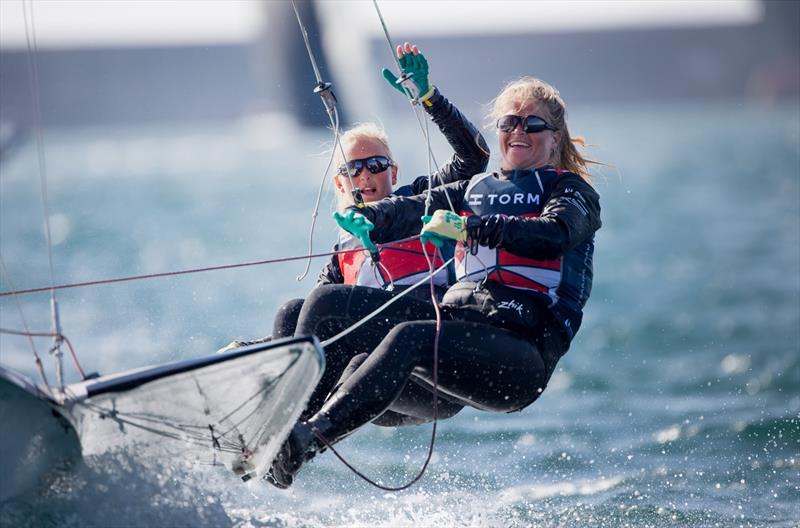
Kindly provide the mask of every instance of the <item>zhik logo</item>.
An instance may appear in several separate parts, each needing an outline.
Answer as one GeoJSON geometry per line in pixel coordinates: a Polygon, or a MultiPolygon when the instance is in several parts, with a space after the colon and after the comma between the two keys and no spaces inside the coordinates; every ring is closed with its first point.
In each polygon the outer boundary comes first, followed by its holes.
{"type": "Polygon", "coordinates": [[[497,307],[499,309],[515,310],[519,315],[521,317],[523,317],[523,304],[519,302],[512,300],[507,301],[502,301],[498,302],[497,307]]]}

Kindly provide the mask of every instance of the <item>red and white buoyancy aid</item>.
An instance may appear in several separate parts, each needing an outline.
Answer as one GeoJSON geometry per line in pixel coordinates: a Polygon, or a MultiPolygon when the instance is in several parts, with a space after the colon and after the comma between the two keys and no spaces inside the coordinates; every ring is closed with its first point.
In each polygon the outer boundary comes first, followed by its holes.
{"type": "MultiPolygon", "coordinates": [[[[461,214],[466,216],[500,214],[534,219],[540,215],[560,172],[550,166],[532,171],[514,171],[511,179],[501,179],[494,173],[486,173],[474,176],[466,190],[461,214]]],[[[478,282],[485,278],[510,287],[531,291],[548,297],[551,305],[558,301],[557,290],[561,280],[562,259],[539,260],[517,256],[503,249],[492,249],[479,245],[477,255],[470,255],[468,247],[459,242],[456,248],[456,280],[472,280],[478,282]]]]}
{"type": "MultiPolygon", "coordinates": [[[[380,265],[376,265],[366,251],[342,253],[338,254],[338,262],[345,284],[364,286],[386,289],[392,286],[409,286],[419,281],[430,273],[430,267],[423,251],[421,243],[418,239],[382,247],[380,254],[380,265]]],[[[361,247],[361,242],[343,229],[339,235],[338,249],[343,250],[361,247]]],[[[444,263],[433,245],[429,243],[425,248],[428,256],[432,261],[435,270],[444,263]]],[[[446,268],[434,275],[434,285],[446,287],[448,284],[448,274],[446,268]]]]}

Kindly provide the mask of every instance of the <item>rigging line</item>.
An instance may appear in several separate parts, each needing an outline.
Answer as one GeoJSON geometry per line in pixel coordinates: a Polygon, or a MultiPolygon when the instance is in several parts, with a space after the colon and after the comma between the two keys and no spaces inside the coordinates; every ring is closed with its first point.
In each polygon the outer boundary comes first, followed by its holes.
{"type": "MultiPolygon", "coordinates": [[[[428,131],[428,124],[426,120],[420,116],[415,100],[410,92],[406,87],[401,85],[410,99],[411,106],[426,142],[426,150],[428,154],[428,163],[429,167],[428,174],[429,182],[433,175],[433,171],[431,167],[431,159],[434,166],[438,168],[438,163],[433,152],[428,131]]],[[[398,69],[402,74],[402,69],[399,59],[396,54],[396,50],[387,28],[386,24],[376,0],[372,1],[383,29],[386,40],[389,46],[391,55],[398,69]]],[[[449,193],[445,188],[444,192],[451,210],[455,212],[449,193]]],[[[429,203],[426,202],[426,216],[428,213],[428,207],[429,203]]]]}
{"type": "MultiPolygon", "coordinates": [[[[348,469],[368,483],[384,491],[402,491],[410,487],[420,480],[425,473],[431,460],[435,444],[438,420],[438,359],[442,320],[441,311],[436,300],[433,280],[431,279],[430,284],[432,300],[436,315],[436,331],[434,343],[432,380],[434,385],[433,396],[433,419],[430,444],[426,458],[420,470],[415,477],[405,484],[397,487],[383,485],[371,479],[348,462],[319,431],[312,427],[312,431],[348,469]]],[[[415,288],[420,282],[410,288],[415,288]]],[[[454,259],[450,259],[446,265],[454,259]]],[[[381,309],[392,302],[386,304],[381,309]]]]}
{"type": "MultiPolygon", "coordinates": [[[[351,186],[351,197],[353,200],[355,206],[360,208],[364,206],[363,200],[358,189],[355,185],[353,178],[353,172],[347,167],[348,160],[342,144],[340,134],[335,134],[335,140],[334,149],[338,146],[342,159],[342,163],[346,170],[348,179],[351,186]]],[[[333,107],[333,111],[335,118],[334,128],[338,133],[340,126],[340,121],[337,107],[333,107]]],[[[352,169],[354,172],[355,168],[352,169]]]]}
{"type": "MultiPolygon", "coordinates": [[[[294,261],[309,258],[314,258],[365,251],[363,247],[333,251],[309,255],[303,255],[240,263],[157,273],[81,282],[11,291],[0,292],[0,297],[12,295],[19,295],[43,292],[53,289],[58,290],[106,284],[132,281],[213,271],[270,264],[294,261]]],[[[418,239],[420,235],[415,235],[399,240],[375,245],[377,249],[418,239]]]]}
{"type": "Polygon", "coordinates": [[[316,62],[315,57],[311,49],[308,37],[308,33],[303,23],[298,10],[295,4],[294,0],[292,0],[291,3],[297,18],[299,24],[301,29],[302,34],[305,44],[312,66],[318,84],[324,84],[322,80],[320,72],[316,62]]]}
{"type": "Polygon", "coordinates": [[[74,365],[84,381],[86,379],[86,375],[81,366],[78,360],[73,347],[67,337],[62,334],[56,334],[53,332],[38,332],[22,331],[0,328],[0,333],[32,337],[53,337],[65,342],[67,345],[73,360],[74,365]]]}
{"type": "Polygon", "coordinates": [[[387,26],[377,3],[377,0],[373,0],[373,4],[375,8],[384,32],[387,41],[390,47],[392,56],[398,68],[398,71],[402,72],[402,68],[400,64],[399,59],[396,55],[394,47],[393,42],[389,34],[387,26]]]}
{"type": "MultiPolygon", "coordinates": [[[[301,275],[296,276],[296,280],[299,282],[303,280],[308,274],[310,270],[311,260],[311,256],[313,253],[313,238],[316,222],[318,216],[321,199],[329,171],[330,171],[335,155],[335,148],[332,149],[328,164],[323,174],[318,191],[312,216],[309,235],[308,254],[308,258],[305,269],[301,275]]],[[[338,142],[339,136],[338,121],[337,126],[334,131],[334,147],[338,142]]]]}
{"type": "MultiPolygon", "coordinates": [[[[303,36],[304,42],[318,83],[313,92],[320,96],[329,119],[330,124],[334,132],[334,142],[328,167],[323,176],[312,217],[309,239],[309,255],[313,250],[313,235],[316,223],[322,191],[329,170],[335,158],[335,154],[338,146],[345,168],[348,160],[340,140],[340,120],[336,103],[336,98],[333,92],[331,83],[323,82],[315,57],[308,38],[308,33],[294,1],[292,0],[291,3],[303,36]]],[[[350,170],[346,169],[351,188],[351,195],[356,206],[363,207],[363,200],[353,180],[353,175],[350,170]]],[[[307,275],[310,268],[310,255],[309,260],[303,273],[295,279],[300,282],[307,275]]]]}
{"type": "MultiPolygon", "coordinates": [[[[294,1],[292,0],[291,3],[303,36],[305,45],[314,71],[317,82],[317,86],[315,90],[321,97],[331,124],[335,132],[339,131],[339,122],[338,111],[336,107],[336,99],[332,92],[330,83],[323,82],[314,54],[308,39],[308,33],[294,1]],[[324,92],[328,92],[327,96],[324,92]]],[[[340,142],[336,133],[334,148],[335,149],[338,144],[345,166],[348,161],[340,142]]],[[[355,189],[352,177],[348,169],[348,176],[351,184],[351,188],[355,189]]]]}
{"type": "MultiPolygon", "coordinates": [[[[32,336],[28,335],[28,340],[32,349],[38,371],[45,385],[50,389],[50,386],[44,370],[43,364],[37,350],[32,336]]],[[[13,296],[21,320],[26,333],[30,333],[30,329],[25,318],[20,301],[16,295],[13,296]]],[[[0,269],[5,280],[13,290],[14,287],[11,281],[10,276],[5,265],[2,255],[0,255],[0,269]]]]}
{"type": "Polygon", "coordinates": [[[406,289],[354,324],[338,334],[322,342],[323,348],[335,342],[344,337],[370,320],[398,300],[430,279],[434,275],[445,269],[456,257],[452,257],[441,266],[434,271],[429,273],[423,278],[406,289]]]}
{"type": "MultiPolygon", "coordinates": [[[[80,403],[82,406],[95,413],[103,419],[111,419],[122,427],[127,426],[134,429],[166,438],[172,440],[178,440],[190,445],[205,447],[209,447],[208,435],[204,435],[187,431],[179,426],[172,425],[166,422],[153,421],[163,428],[143,424],[126,417],[128,413],[108,412],[101,406],[80,403]]],[[[241,452],[237,445],[232,447],[221,447],[217,450],[225,453],[236,454],[241,452]]]]}
{"type": "MultiPolygon", "coordinates": [[[[34,10],[32,1],[27,0],[22,3],[26,38],[29,73],[32,92],[31,99],[34,129],[36,133],[37,152],[40,180],[40,189],[48,256],[50,280],[51,285],[55,285],[50,217],[47,188],[47,171],[42,126],[38,60],[38,47],[35,28],[34,10]]],[[[55,354],[57,383],[63,389],[63,355],[60,347],[63,336],[60,323],[58,305],[55,290],[51,288],[51,313],[53,329],[53,344],[49,352],[55,354]]]]}
{"type": "MultiPolygon", "coordinates": [[[[419,116],[417,108],[412,105],[414,109],[415,115],[424,137],[425,137],[428,154],[428,186],[426,200],[425,214],[428,216],[431,199],[432,180],[434,172],[433,167],[437,167],[439,166],[432,149],[431,145],[429,127],[429,121],[419,116]]],[[[444,193],[451,211],[455,213],[456,212],[448,191],[446,187],[443,188],[444,193]]]]}
{"type": "MultiPolygon", "coordinates": [[[[282,372],[278,375],[264,384],[264,386],[251,396],[242,401],[239,405],[225,415],[216,420],[215,425],[221,428],[224,425],[230,425],[222,423],[233,418],[233,415],[237,413],[249,403],[261,394],[271,390],[275,387],[295,364],[300,360],[300,352],[296,351],[290,351],[295,354],[290,363],[284,367],[282,372]]],[[[248,412],[245,417],[236,422],[226,431],[220,434],[224,437],[240,425],[253,413],[259,409],[248,412]]]]}
{"type": "Polygon", "coordinates": [[[40,181],[40,190],[44,216],[45,232],[47,242],[49,267],[51,282],[54,283],[54,271],[52,254],[51,233],[49,218],[49,208],[47,192],[47,175],[41,119],[40,95],[37,57],[38,53],[34,24],[33,3],[29,0],[23,0],[23,10],[27,47],[27,55],[32,94],[31,101],[36,139],[40,181]],[[30,22],[28,18],[30,10],[30,22]]]}

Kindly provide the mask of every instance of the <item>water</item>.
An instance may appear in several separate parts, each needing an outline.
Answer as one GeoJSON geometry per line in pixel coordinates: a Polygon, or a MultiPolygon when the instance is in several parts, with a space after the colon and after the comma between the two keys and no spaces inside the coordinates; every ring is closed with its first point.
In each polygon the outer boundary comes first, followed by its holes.
{"type": "MultiPolygon", "coordinates": [[[[243,485],[224,472],[184,465],[179,460],[154,460],[143,466],[120,453],[55,468],[43,485],[28,496],[0,505],[4,525],[317,527],[322,526],[535,526],[672,527],[798,526],[800,514],[800,122],[798,102],[763,105],[735,101],[726,103],[572,108],[572,128],[595,145],[590,154],[611,164],[595,178],[602,198],[604,228],[597,234],[596,282],[583,327],[541,399],[521,413],[503,415],[467,410],[440,426],[433,463],[422,482],[405,493],[383,493],[358,480],[329,453],[304,468],[292,490],[284,493],[259,482],[243,485]]],[[[276,124],[244,122],[120,129],[47,130],[45,134],[56,282],[63,283],[304,254],[314,193],[325,164],[326,131],[299,131],[276,124]]],[[[60,291],[63,325],[86,369],[104,373],[209,353],[231,339],[266,335],[275,308],[288,298],[305,295],[314,281],[295,282],[303,264],[294,263],[60,291]]],[[[0,250],[11,280],[2,279],[2,290],[40,286],[49,282],[39,201],[35,149],[29,141],[0,166],[0,250]]],[[[344,454],[370,475],[395,486],[411,478],[423,462],[431,432],[428,425],[395,430],[369,426],[340,445],[344,454]]],[[[419,132],[406,114],[387,123],[405,181],[426,170],[419,132]]],[[[28,342],[2,335],[0,361],[35,377],[28,342]]],[[[48,295],[38,294],[19,299],[30,328],[49,328],[48,295]]],[[[326,249],[333,237],[329,193],[319,220],[316,248],[326,249]]],[[[3,328],[22,326],[13,301],[0,301],[3,328]]],[[[40,354],[46,354],[47,341],[36,341],[40,354]]],[[[324,261],[312,263],[312,276],[324,261]]],[[[438,142],[439,158],[448,153],[438,142]]]]}

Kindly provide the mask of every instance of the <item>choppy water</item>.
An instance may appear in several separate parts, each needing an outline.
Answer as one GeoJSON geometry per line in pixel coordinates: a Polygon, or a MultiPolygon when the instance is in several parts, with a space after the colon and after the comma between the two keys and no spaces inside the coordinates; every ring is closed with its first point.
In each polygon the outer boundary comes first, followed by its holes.
{"type": "MultiPolygon", "coordinates": [[[[733,103],[572,109],[572,128],[596,145],[591,154],[614,165],[596,178],[602,197],[604,226],[597,236],[596,283],[582,329],[542,398],[520,414],[498,415],[468,410],[441,424],[433,465],[421,483],[405,493],[382,493],[361,482],[328,453],[308,465],[291,491],[281,492],[259,482],[244,485],[212,468],[190,468],[175,460],[156,460],[144,467],[119,454],[54,469],[47,482],[30,495],[0,505],[0,524],[86,526],[242,526],[265,527],[344,526],[654,526],[799,526],[800,503],[800,107],[797,102],[771,105],[733,103]]],[[[327,134],[251,122],[128,129],[47,130],[45,136],[57,283],[263,259],[303,253],[327,134]]],[[[273,312],[283,300],[306,293],[314,281],[294,282],[303,265],[296,263],[64,291],[59,295],[64,330],[74,343],[86,368],[104,373],[208,353],[233,338],[267,334],[273,312]]],[[[0,250],[11,280],[2,279],[2,290],[48,284],[35,149],[29,141],[0,165],[0,250]]],[[[430,432],[429,426],[393,430],[369,426],[342,444],[344,454],[385,483],[399,484],[414,475],[424,459],[430,432]]],[[[388,125],[405,180],[426,170],[419,133],[404,114],[388,125]]],[[[0,361],[35,376],[27,341],[2,335],[0,361]]],[[[33,295],[20,300],[30,327],[49,328],[48,295],[33,295]]],[[[333,235],[329,196],[320,218],[316,247],[326,249],[333,235]]],[[[21,326],[13,301],[1,300],[2,327],[21,326]]]]}

